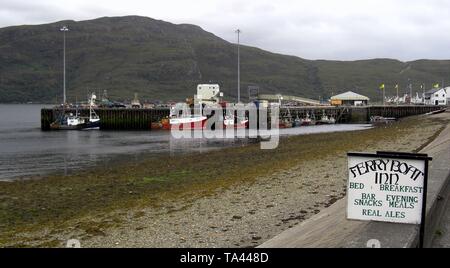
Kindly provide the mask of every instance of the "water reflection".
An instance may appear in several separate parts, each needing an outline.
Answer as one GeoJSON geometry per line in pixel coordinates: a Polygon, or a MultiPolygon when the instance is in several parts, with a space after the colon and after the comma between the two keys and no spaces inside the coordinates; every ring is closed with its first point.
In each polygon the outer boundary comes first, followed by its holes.
{"type": "MultiPolygon", "coordinates": [[[[63,131],[43,132],[39,129],[40,125],[40,110],[43,105],[0,105],[0,180],[9,180],[17,178],[27,178],[54,173],[66,175],[79,170],[99,165],[106,166],[115,161],[138,161],[147,155],[162,154],[177,155],[175,154],[194,152],[199,153],[231,146],[241,146],[253,141],[246,139],[231,139],[225,138],[214,139],[198,138],[176,139],[172,137],[168,131],[63,131]]],[[[318,126],[287,129],[280,129],[280,135],[299,135],[326,132],[360,130],[371,126],[369,125],[332,125],[328,126],[318,126]]]]}

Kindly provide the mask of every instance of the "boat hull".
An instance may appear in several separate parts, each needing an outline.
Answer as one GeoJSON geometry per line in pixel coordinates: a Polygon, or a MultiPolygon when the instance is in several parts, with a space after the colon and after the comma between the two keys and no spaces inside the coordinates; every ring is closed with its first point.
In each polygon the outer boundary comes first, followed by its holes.
{"type": "Polygon", "coordinates": [[[82,130],[81,125],[66,125],[55,123],[54,123],[50,125],[50,129],[55,130],[82,130]]]}
{"type": "Polygon", "coordinates": [[[96,130],[100,129],[100,121],[97,121],[93,122],[89,122],[77,125],[68,125],[56,123],[52,123],[50,126],[50,129],[55,130],[96,130]]]}
{"type": "Polygon", "coordinates": [[[319,121],[315,123],[317,124],[315,125],[327,125],[334,124],[337,122],[333,121],[319,121]]]}
{"type": "Polygon", "coordinates": [[[100,129],[100,121],[98,120],[99,121],[89,122],[88,122],[84,124],[82,124],[80,129],[83,130],[96,130],[100,129]]]}
{"type": "Polygon", "coordinates": [[[175,119],[171,119],[170,122],[170,129],[173,130],[201,130],[205,129],[206,125],[207,118],[205,117],[201,117],[197,118],[189,118],[183,119],[185,118],[175,119]]]}
{"type": "Polygon", "coordinates": [[[303,126],[309,126],[316,125],[316,122],[312,121],[302,121],[300,125],[303,126]]]}

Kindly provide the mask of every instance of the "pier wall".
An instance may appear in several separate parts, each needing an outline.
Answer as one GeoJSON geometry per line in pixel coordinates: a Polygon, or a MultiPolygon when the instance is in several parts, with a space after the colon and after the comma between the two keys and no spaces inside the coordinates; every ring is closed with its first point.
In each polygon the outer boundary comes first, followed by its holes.
{"type": "MultiPolygon", "coordinates": [[[[402,117],[422,114],[441,109],[439,106],[377,106],[355,107],[344,107],[324,106],[318,107],[312,106],[304,107],[283,107],[280,111],[280,117],[284,118],[290,115],[294,119],[297,117],[302,118],[308,115],[319,119],[324,113],[329,116],[333,116],[338,123],[365,123],[369,122],[371,116],[380,116],[400,118],[402,117]]],[[[109,109],[100,108],[94,110],[101,117],[101,129],[108,130],[151,130],[151,122],[158,122],[163,118],[169,116],[170,108],[140,109],[133,109],[113,108],[109,109]]],[[[61,110],[53,109],[41,109],[41,130],[50,130],[50,124],[55,121],[59,114],[61,114],[61,110]]],[[[79,110],[82,116],[89,116],[89,109],[79,110]]],[[[66,113],[76,113],[76,109],[65,109],[66,113]]]]}
{"type": "Polygon", "coordinates": [[[426,113],[442,109],[442,106],[416,106],[411,105],[411,106],[367,106],[368,119],[372,116],[380,116],[389,117],[400,118],[408,116],[417,115],[426,113]]]}
{"type": "MultiPolygon", "coordinates": [[[[101,119],[101,129],[108,130],[151,130],[151,122],[158,122],[163,118],[169,116],[169,108],[149,109],[121,109],[118,108],[114,109],[95,109],[95,111],[101,119]]],[[[41,109],[41,130],[50,130],[50,124],[56,120],[61,112],[60,110],[50,109],[41,109]]],[[[82,109],[77,111],[83,116],[89,116],[89,109],[82,109]]],[[[65,113],[76,113],[76,109],[66,109],[65,113]]]]}
{"type": "Polygon", "coordinates": [[[301,118],[308,114],[319,120],[324,113],[329,116],[333,116],[337,121],[339,123],[365,123],[369,122],[371,116],[379,116],[399,118],[410,116],[423,114],[442,109],[440,106],[420,106],[375,106],[353,107],[337,107],[333,106],[323,107],[306,107],[282,108],[280,112],[280,117],[285,117],[289,112],[294,119],[297,115],[301,118]]]}

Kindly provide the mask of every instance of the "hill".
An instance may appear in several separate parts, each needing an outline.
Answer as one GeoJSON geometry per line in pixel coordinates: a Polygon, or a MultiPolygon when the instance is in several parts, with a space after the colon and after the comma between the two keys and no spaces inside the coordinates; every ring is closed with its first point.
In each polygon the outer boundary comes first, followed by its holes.
{"type": "MultiPolygon", "coordinates": [[[[85,21],[63,21],[42,25],[29,25],[0,28],[0,102],[54,102],[62,99],[62,34],[59,30],[62,25],[69,25],[70,31],[67,35],[67,93],[70,101],[85,99],[88,91],[102,92],[106,88],[111,99],[125,100],[133,98],[135,91],[141,99],[156,100],[182,100],[195,93],[196,83],[219,82],[226,96],[230,100],[236,96],[236,65],[237,51],[236,46],[194,25],[170,23],[139,16],[106,17],[85,21]]],[[[388,59],[380,59],[345,62],[341,61],[310,60],[268,52],[254,47],[241,46],[241,95],[246,96],[247,85],[259,85],[262,93],[278,93],[315,98],[326,98],[335,93],[350,89],[375,99],[380,99],[379,83],[387,84],[387,94],[394,94],[393,84],[400,83],[402,91],[406,91],[407,81],[411,80],[417,90],[419,84],[425,83],[428,87],[450,76],[450,61],[421,60],[412,62],[404,62],[388,59]]]]}

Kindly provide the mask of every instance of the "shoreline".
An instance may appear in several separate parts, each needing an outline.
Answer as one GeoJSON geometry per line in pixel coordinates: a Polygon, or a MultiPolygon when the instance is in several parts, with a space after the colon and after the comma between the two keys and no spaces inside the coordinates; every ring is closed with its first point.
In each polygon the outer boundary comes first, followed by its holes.
{"type": "MultiPolygon", "coordinates": [[[[37,228],[24,224],[14,230],[9,227],[8,234],[0,238],[3,246],[17,245],[26,246],[64,246],[65,241],[73,238],[81,240],[82,246],[93,247],[254,247],[284,230],[318,213],[322,209],[331,205],[345,195],[345,153],[349,150],[415,150],[424,145],[424,141],[432,138],[446,122],[423,116],[418,116],[405,119],[386,127],[350,132],[315,134],[283,138],[279,148],[271,152],[258,152],[254,145],[205,153],[210,159],[217,157],[225,163],[228,159],[232,166],[222,168],[226,174],[220,171],[221,165],[208,166],[207,159],[195,157],[194,162],[184,159],[176,159],[177,164],[191,163],[205,174],[192,170],[176,174],[167,174],[177,183],[166,189],[161,185],[160,197],[151,196],[152,191],[136,187],[123,190],[111,183],[118,181],[117,176],[112,176],[110,188],[96,193],[103,194],[117,191],[113,198],[102,200],[106,207],[74,212],[65,219],[63,214],[60,224],[55,220],[52,212],[45,218],[38,218],[45,228],[37,228]],[[188,180],[183,178],[200,176],[200,178],[188,180]],[[118,203],[124,203],[107,207],[108,203],[118,203]],[[252,161],[249,157],[255,157],[257,161],[252,161]],[[142,193],[133,193],[136,189],[142,193]],[[419,119],[423,123],[418,126],[419,119]]],[[[148,171],[139,165],[148,165],[157,159],[147,159],[135,165],[135,170],[124,172],[129,178],[142,176],[156,182],[158,176],[150,176],[148,171]]],[[[99,174],[87,183],[105,183],[99,174]]],[[[74,182],[75,178],[64,181],[74,182]]],[[[4,191],[0,195],[4,201],[4,191]]],[[[75,187],[72,191],[81,190],[75,187]]]]}

